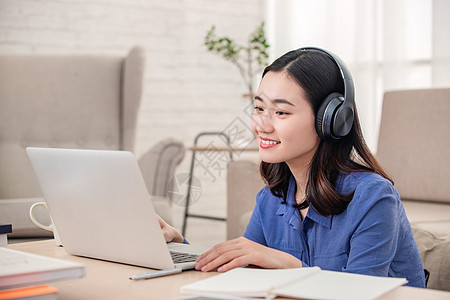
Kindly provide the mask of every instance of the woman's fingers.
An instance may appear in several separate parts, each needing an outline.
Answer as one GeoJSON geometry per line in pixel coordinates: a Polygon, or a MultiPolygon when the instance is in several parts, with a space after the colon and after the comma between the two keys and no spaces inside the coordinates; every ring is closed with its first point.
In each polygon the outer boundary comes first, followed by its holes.
{"type": "Polygon", "coordinates": [[[202,261],[197,264],[196,269],[200,270],[205,272],[213,270],[229,262],[234,260],[239,257],[245,255],[245,251],[239,250],[231,250],[226,253],[221,255],[219,255],[209,256],[202,261]]]}
{"type": "Polygon", "coordinates": [[[256,265],[265,268],[286,268],[301,267],[302,265],[301,261],[289,254],[275,249],[272,249],[249,240],[241,236],[240,238],[221,243],[215,246],[211,249],[203,254],[197,259],[197,263],[195,269],[203,271],[209,271],[218,268],[218,272],[224,272],[234,268],[250,264],[256,265]]]}
{"type": "Polygon", "coordinates": [[[166,242],[174,242],[183,243],[184,239],[182,235],[174,228],[163,220],[159,215],[156,215],[160,226],[164,236],[166,242]]]}
{"type": "Polygon", "coordinates": [[[156,214],[159,224],[162,230],[163,228],[164,230],[164,228],[166,225],[167,224],[160,216],[156,214]]]}
{"type": "MultiPolygon", "coordinates": [[[[224,253],[223,246],[220,244],[215,246],[211,249],[201,255],[196,259],[197,263],[195,267],[195,269],[204,271],[212,269],[211,267],[205,267],[209,264],[210,264],[218,258],[224,253]]],[[[231,251],[231,249],[227,250],[224,251],[231,251]]]]}
{"type": "Polygon", "coordinates": [[[217,271],[220,272],[225,272],[235,268],[247,265],[252,263],[248,262],[252,259],[248,255],[245,255],[237,257],[227,263],[226,263],[219,267],[217,271]]]}
{"type": "Polygon", "coordinates": [[[235,244],[233,239],[228,241],[224,242],[216,245],[209,250],[200,255],[197,259],[197,262],[200,262],[208,258],[208,256],[211,260],[215,255],[219,255],[228,250],[224,250],[222,249],[231,247],[231,245],[235,244]]]}
{"type": "Polygon", "coordinates": [[[219,244],[215,246],[211,249],[200,256],[197,260],[197,265],[194,267],[198,270],[205,271],[215,270],[214,269],[231,262],[233,263],[226,265],[228,266],[224,268],[220,267],[220,271],[229,269],[248,264],[247,259],[248,261],[251,256],[248,254],[252,253],[252,247],[251,243],[247,243],[248,240],[244,238],[237,238],[239,239],[232,240],[219,244]]]}

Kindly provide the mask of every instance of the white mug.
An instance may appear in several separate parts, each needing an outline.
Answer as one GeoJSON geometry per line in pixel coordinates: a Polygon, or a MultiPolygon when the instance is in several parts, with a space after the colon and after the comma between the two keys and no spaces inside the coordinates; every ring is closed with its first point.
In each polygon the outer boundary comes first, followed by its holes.
{"type": "Polygon", "coordinates": [[[51,222],[50,225],[44,225],[37,221],[33,214],[33,212],[34,208],[38,206],[42,206],[46,208],[48,212],[48,209],[46,203],[47,202],[35,202],[30,208],[29,214],[31,219],[34,224],[43,229],[49,231],[53,232],[55,242],[58,246],[62,246],[62,244],[58,233],[51,217],[50,215],[50,218],[51,222]]]}

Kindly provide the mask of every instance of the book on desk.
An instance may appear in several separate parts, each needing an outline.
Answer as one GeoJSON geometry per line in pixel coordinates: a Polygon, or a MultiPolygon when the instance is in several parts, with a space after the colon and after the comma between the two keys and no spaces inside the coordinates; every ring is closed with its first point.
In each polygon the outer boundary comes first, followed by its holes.
{"type": "Polygon", "coordinates": [[[19,288],[27,286],[40,285],[52,282],[78,278],[84,277],[84,266],[78,263],[24,252],[10,249],[4,247],[0,247],[0,290],[19,288]]]}
{"type": "Polygon", "coordinates": [[[0,300],[26,299],[27,300],[56,300],[58,291],[57,289],[48,285],[42,285],[38,286],[34,286],[15,289],[4,290],[0,290],[0,300]]]}
{"type": "Polygon", "coordinates": [[[0,247],[8,245],[7,244],[7,235],[8,233],[12,233],[12,225],[10,224],[0,224],[0,247]]]}
{"type": "Polygon", "coordinates": [[[356,299],[360,300],[369,299],[375,299],[387,292],[408,282],[403,278],[394,278],[371,276],[341,272],[328,271],[322,270],[317,267],[304,268],[286,269],[279,269],[273,270],[269,269],[237,268],[216,276],[192,283],[181,287],[181,293],[186,294],[215,294],[246,297],[273,297],[277,296],[293,298],[314,299],[356,299]]]}

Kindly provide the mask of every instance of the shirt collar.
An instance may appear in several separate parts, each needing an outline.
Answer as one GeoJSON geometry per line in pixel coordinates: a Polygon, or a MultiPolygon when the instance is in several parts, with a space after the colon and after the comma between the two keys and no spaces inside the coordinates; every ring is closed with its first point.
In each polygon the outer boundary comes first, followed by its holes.
{"type": "Polygon", "coordinates": [[[311,204],[310,207],[308,210],[307,215],[306,217],[319,224],[329,229],[331,229],[332,225],[332,219],[333,215],[325,216],[323,216],[317,213],[311,204]]]}
{"type": "Polygon", "coordinates": [[[302,230],[303,227],[299,213],[293,206],[295,202],[294,191],[295,193],[295,181],[293,177],[291,177],[289,184],[287,193],[286,202],[284,205],[280,205],[278,209],[276,214],[282,216],[285,221],[292,226],[298,230],[302,230]]]}
{"type": "MultiPolygon", "coordinates": [[[[301,228],[301,219],[299,214],[297,210],[293,207],[295,203],[295,187],[296,183],[293,175],[290,179],[285,205],[280,205],[277,211],[277,215],[283,215],[285,220],[290,224],[296,228],[301,228]]],[[[306,216],[306,217],[319,224],[331,230],[332,222],[332,215],[328,216],[323,216],[317,213],[311,203],[306,216]]]]}

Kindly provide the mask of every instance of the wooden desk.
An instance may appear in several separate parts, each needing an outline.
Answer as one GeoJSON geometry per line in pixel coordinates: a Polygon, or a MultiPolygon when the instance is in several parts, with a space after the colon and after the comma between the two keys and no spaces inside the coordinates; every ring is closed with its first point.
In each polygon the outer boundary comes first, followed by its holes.
{"type": "MultiPolygon", "coordinates": [[[[181,296],[179,291],[181,286],[199,280],[204,279],[217,274],[216,272],[205,273],[197,271],[186,271],[175,275],[147,280],[132,281],[128,277],[135,274],[140,274],[148,271],[148,269],[121,264],[102,261],[74,256],[67,254],[62,247],[57,247],[53,240],[40,241],[14,244],[6,246],[9,248],[42,255],[59,258],[82,263],[85,265],[86,276],[82,279],[79,279],[50,283],[59,290],[58,299],[62,300],[73,299],[165,299],[172,299],[181,296]]],[[[421,289],[408,287],[399,287],[379,299],[387,300],[404,299],[413,300],[434,299],[432,300],[450,299],[450,292],[445,292],[434,290],[421,289]]]]}

